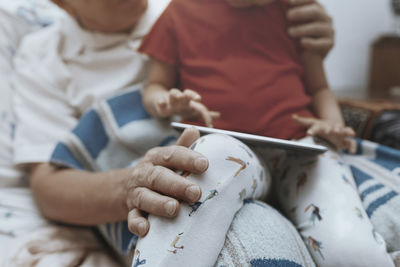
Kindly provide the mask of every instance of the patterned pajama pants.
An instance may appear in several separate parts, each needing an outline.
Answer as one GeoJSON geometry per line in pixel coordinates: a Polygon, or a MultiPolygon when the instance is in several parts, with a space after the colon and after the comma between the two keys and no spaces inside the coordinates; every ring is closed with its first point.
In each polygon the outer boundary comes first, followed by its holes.
{"type": "Polygon", "coordinates": [[[264,170],[257,157],[249,148],[233,138],[222,135],[211,135],[201,138],[194,143],[191,148],[206,156],[210,163],[209,168],[204,175],[196,175],[184,172],[183,176],[198,183],[202,189],[202,196],[199,202],[188,204],[182,204],[179,214],[176,219],[172,220],[153,216],[149,216],[150,230],[146,237],[138,241],[133,267],[145,262],[144,266],[213,266],[223,246],[226,234],[236,212],[242,207],[244,199],[253,198],[260,198],[266,195],[270,182],[270,176],[264,170]]]}
{"type": "MultiPolygon", "coordinates": [[[[318,266],[394,266],[393,262],[386,250],[386,244],[382,237],[375,231],[364,209],[355,184],[351,170],[341,159],[340,155],[330,150],[326,153],[318,156],[300,156],[293,153],[286,153],[276,150],[256,149],[261,156],[267,163],[272,174],[276,196],[281,209],[297,228],[315,261],[318,266]]],[[[312,138],[306,138],[300,141],[313,144],[312,138]]]]}
{"type": "MultiPolygon", "coordinates": [[[[243,200],[250,198],[263,199],[267,193],[273,177],[277,187],[276,191],[283,210],[299,230],[315,261],[320,266],[395,266],[386,251],[385,242],[374,230],[363,208],[355,187],[351,173],[335,153],[331,152],[315,157],[300,156],[271,149],[257,149],[258,157],[245,145],[233,138],[221,135],[208,135],[198,140],[191,148],[208,157],[210,164],[209,169],[202,175],[182,173],[185,178],[197,182],[202,188],[202,197],[199,202],[181,205],[181,209],[177,218],[172,220],[153,216],[149,217],[151,227],[147,237],[138,240],[132,266],[213,266],[224,244],[226,234],[235,214],[243,206],[243,200]],[[258,158],[267,163],[269,167],[265,168],[258,158]]],[[[313,142],[309,138],[304,142],[313,142]]]]}

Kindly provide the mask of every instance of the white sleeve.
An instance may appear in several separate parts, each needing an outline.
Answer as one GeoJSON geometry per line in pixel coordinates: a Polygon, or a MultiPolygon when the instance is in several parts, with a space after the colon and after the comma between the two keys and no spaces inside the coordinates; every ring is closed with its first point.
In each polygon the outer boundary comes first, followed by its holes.
{"type": "Polygon", "coordinates": [[[68,87],[72,84],[69,72],[58,54],[63,38],[53,29],[45,29],[28,36],[23,40],[14,59],[15,69],[15,74],[12,80],[15,91],[13,102],[14,111],[16,118],[15,138],[14,147],[14,164],[20,164],[42,162],[47,162],[50,158],[52,152],[57,142],[61,140],[77,123],[77,115],[75,109],[68,103],[68,87]]]}
{"type": "Polygon", "coordinates": [[[32,30],[32,27],[27,23],[21,19],[6,12],[0,8],[0,90],[0,188],[19,185],[21,174],[17,169],[13,167],[13,153],[12,138],[11,138],[14,121],[11,112],[11,96],[12,92],[10,78],[13,71],[13,63],[12,65],[13,52],[22,37],[30,31],[32,30]]]}

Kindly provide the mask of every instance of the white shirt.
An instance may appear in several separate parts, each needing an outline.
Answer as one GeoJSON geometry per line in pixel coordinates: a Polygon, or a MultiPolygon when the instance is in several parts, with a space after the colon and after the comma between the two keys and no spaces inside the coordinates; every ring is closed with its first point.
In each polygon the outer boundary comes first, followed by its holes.
{"type": "Polygon", "coordinates": [[[45,29],[27,36],[23,40],[15,58],[15,64],[16,74],[13,80],[16,93],[14,104],[16,119],[14,162],[20,164],[48,161],[55,146],[77,123],[82,114],[90,108],[95,101],[106,98],[119,92],[130,86],[144,81],[147,71],[149,61],[147,57],[136,52],[142,39],[168,4],[170,0],[150,0],[147,10],[131,34],[104,34],[85,31],[72,18],[66,18],[45,29]]]}
{"type": "MultiPolygon", "coordinates": [[[[3,188],[22,186],[26,184],[24,179],[22,173],[13,167],[13,147],[12,140],[14,120],[12,114],[12,110],[11,101],[12,97],[11,80],[10,78],[13,72],[13,53],[16,49],[21,38],[26,34],[34,29],[24,21],[7,11],[4,11],[2,5],[4,1],[0,3],[0,90],[0,191],[1,189],[0,196],[5,194],[3,188]]],[[[2,230],[0,225],[0,241],[2,230]]]]}

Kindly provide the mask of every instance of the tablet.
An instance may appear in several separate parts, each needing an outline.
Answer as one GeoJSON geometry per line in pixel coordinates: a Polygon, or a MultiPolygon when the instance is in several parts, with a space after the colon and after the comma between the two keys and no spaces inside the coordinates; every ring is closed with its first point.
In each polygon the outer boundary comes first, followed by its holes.
{"type": "Polygon", "coordinates": [[[174,129],[183,130],[187,128],[194,127],[198,129],[202,134],[210,134],[214,133],[221,134],[225,134],[236,138],[242,141],[247,144],[268,146],[281,149],[295,151],[300,153],[315,154],[320,154],[325,152],[328,150],[325,146],[310,144],[303,143],[296,141],[290,141],[282,139],[273,138],[232,131],[217,129],[176,122],[172,122],[171,125],[174,129]]]}

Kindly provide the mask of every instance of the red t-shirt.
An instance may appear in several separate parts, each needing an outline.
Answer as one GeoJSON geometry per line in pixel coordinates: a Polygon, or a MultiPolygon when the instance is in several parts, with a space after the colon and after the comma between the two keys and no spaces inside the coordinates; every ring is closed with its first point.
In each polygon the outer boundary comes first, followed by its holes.
{"type": "Polygon", "coordinates": [[[145,37],[139,50],[158,60],[171,64],[178,68],[180,88],[196,90],[202,97],[203,102],[209,109],[221,112],[221,118],[214,122],[214,127],[218,128],[287,139],[299,138],[305,135],[304,129],[291,120],[292,113],[310,117],[314,116],[308,109],[311,99],[306,93],[303,78],[303,69],[297,45],[287,34],[287,22],[285,18],[285,4],[281,1],[276,1],[269,5],[246,8],[233,8],[223,0],[173,0],[153,27],[149,34],[145,37]]]}

